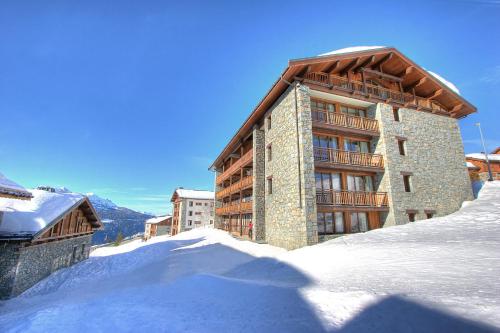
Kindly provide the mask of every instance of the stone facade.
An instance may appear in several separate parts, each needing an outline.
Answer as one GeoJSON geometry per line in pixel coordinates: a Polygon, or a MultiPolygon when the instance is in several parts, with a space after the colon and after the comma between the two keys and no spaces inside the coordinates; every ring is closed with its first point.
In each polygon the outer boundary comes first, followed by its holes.
{"type": "Polygon", "coordinates": [[[465,200],[472,200],[472,192],[467,170],[464,161],[464,151],[460,131],[456,119],[406,108],[399,108],[399,121],[394,120],[392,105],[379,103],[370,108],[370,112],[375,114],[375,118],[379,121],[380,137],[373,141],[374,153],[384,154],[385,166],[385,172],[380,175],[376,190],[389,193],[389,212],[384,217],[383,226],[403,224],[408,222],[408,216],[407,211],[415,211],[417,220],[426,218],[426,211],[433,212],[434,216],[443,216],[457,211],[465,200]],[[411,192],[405,192],[402,173],[410,175],[411,192]],[[405,145],[406,155],[399,155],[398,139],[403,140],[405,145]]]}
{"type": "Polygon", "coordinates": [[[67,267],[88,258],[90,250],[91,239],[92,235],[87,235],[78,237],[23,247],[20,242],[4,242],[0,247],[2,248],[0,258],[0,298],[9,298],[20,294],[41,280],[60,268],[67,267]]]}
{"type": "Polygon", "coordinates": [[[254,229],[253,236],[254,240],[259,242],[266,240],[265,225],[265,184],[266,180],[265,159],[265,125],[260,128],[255,127],[253,131],[253,210],[253,219],[254,229]]]}
{"type": "Polygon", "coordinates": [[[201,199],[181,198],[179,208],[179,228],[178,232],[188,231],[199,227],[203,227],[214,226],[214,199],[201,199]],[[191,207],[190,202],[193,202],[191,207]],[[201,213],[198,216],[197,213],[201,213]]]}
{"type": "MultiPolygon", "coordinates": [[[[309,90],[306,86],[292,85],[270,109],[268,114],[271,118],[272,127],[264,126],[265,140],[265,147],[271,146],[272,157],[269,161],[266,152],[265,165],[265,239],[269,244],[291,249],[317,243],[318,239],[317,231],[314,176],[314,163],[312,141],[312,127],[309,90]],[[270,179],[272,179],[272,195],[269,188],[270,179]]],[[[254,191],[254,201],[259,199],[254,191]]],[[[254,169],[260,167],[254,163],[254,169]]]]}

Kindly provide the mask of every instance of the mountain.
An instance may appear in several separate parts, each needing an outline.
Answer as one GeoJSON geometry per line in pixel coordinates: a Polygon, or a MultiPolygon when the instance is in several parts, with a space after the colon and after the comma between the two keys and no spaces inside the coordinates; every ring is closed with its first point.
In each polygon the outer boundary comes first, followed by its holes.
{"type": "Polygon", "coordinates": [[[144,221],[154,216],[147,214],[141,213],[127,208],[118,206],[110,200],[102,198],[92,193],[88,193],[87,196],[96,210],[103,223],[103,230],[99,230],[94,233],[91,244],[96,245],[114,241],[120,231],[125,238],[144,232],[144,221]]]}

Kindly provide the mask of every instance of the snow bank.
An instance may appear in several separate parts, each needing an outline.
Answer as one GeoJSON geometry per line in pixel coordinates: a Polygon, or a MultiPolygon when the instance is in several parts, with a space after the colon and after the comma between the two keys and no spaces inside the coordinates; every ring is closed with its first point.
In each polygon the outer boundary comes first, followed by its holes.
{"type": "Polygon", "coordinates": [[[323,56],[339,54],[346,53],[359,52],[376,49],[384,48],[387,46],[355,46],[353,47],[349,47],[335,50],[325,53],[319,55],[319,56],[323,56]]]}
{"type": "Polygon", "coordinates": [[[335,331],[344,332],[494,332],[500,328],[500,209],[500,182],[486,183],[477,199],[453,215],[342,237],[325,243],[288,252],[275,247],[237,240],[220,230],[197,229],[171,237],[159,236],[147,242],[133,241],[118,247],[103,247],[94,251],[89,260],[55,273],[17,298],[1,304],[0,326],[3,332],[141,331],[202,332],[311,332],[335,331]]]}

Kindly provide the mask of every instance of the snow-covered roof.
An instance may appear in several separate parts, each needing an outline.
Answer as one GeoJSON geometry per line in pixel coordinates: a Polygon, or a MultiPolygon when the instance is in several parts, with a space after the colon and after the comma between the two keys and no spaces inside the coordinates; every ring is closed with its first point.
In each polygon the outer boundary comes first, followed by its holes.
{"type": "Polygon", "coordinates": [[[203,200],[214,199],[215,195],[214,192],[210,191],[202,190],[194,190],[184,189],[178,188],[180,189],[176,189],[175,193],[177,193],[178,197],[182,198],[197,199],[203,200]]]}
{"type": "Polygon", "coordinates": [[[479,167],[478,167],[472,163],[468,161],[466,163],[467,168],[474,169],[479,169],[479,167]]]}
{"type": "Polygon", "coordinates": [[[457,94],[460,95],[460,92],[458,88],[452,83],[436,73],[428,70],[426,70],[426,71],[437,79],[457,94]]]}
{"type": "Polygon", "coordinates": [[[28,191],[22,186],[7,178],[1,173],[0,174],[0,196],[2,194],[11,196],[27,198],[31,198],[31,193],[28,191]]]}
{"type": "Polygon", "coordinates": [[[148,219],[145,223],[148,224],[156,224],[164,221],[172,217],[171,215],[163,215],[165,216],[160,216],[148,219]]]}
{"type": "Polygon", "coordinates": [[[85,200],[85,196],[77,193],[54,193],[41,190],[30,190],[33,197],[31,200],[20,200],[8,198],[0,198],[0,211],[3,211],[3,216],[0,222],[0,235],[16,235],[33,236],[39,232],[57,219],[61,218],[63,214],[73,207],[85,200]]]}
{"type": "MultiPolygon", "coordinates": [[[[466,154],[466,158],[469,158],[482,160],[486,160],[485,154],[481,153],[473,153],[469,154],[466,154]]],[[[493,161],[500,161],[500,155],[496,154],[488,154],[488,160],[493,161]]]]}
{"type": "Polygon", "coordinates": [[[335,50],[325,53],[318,55],[321,56],[332,55],[336,54],[349,53],[354,52],[358,52],[376,49],[384,48],[387,46],[356,46],[352,47],[349,47],[335,50]]]}

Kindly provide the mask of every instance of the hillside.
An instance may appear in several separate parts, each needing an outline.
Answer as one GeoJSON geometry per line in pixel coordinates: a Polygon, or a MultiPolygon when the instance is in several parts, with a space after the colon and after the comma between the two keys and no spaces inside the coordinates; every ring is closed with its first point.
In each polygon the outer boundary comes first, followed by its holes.
{"type": "Polygon", "coordinates": [[[478,199],[450,216],[347,236],[321,244],[291,251],[235,239],[222,231],[210,229],[198,229],[171,237],[157,237],[148,242],[134,241],[121,246],[100,248],[93,252],[89,260],[55,273],[15,299],[0,303],[0,326],[3,332],[104,332],[108,331],[185,332],[484,332],[500,332],[500,182],[485,184],[478,199]]]}
{"type": "Polygon", "coordinates": [[[119,232],[121,232],[125,238],[139,233],[144,233],[144,221],[152,217],[152,215],[142,213],[123,207],[118,206],[110,200],[102,198],[92,193],[87,194],[87,195],[95,208],[103,223],[105,229],[95,232],[92,238],[92,243],[95,245],[106,243],[115,240],[119,232]]]}

